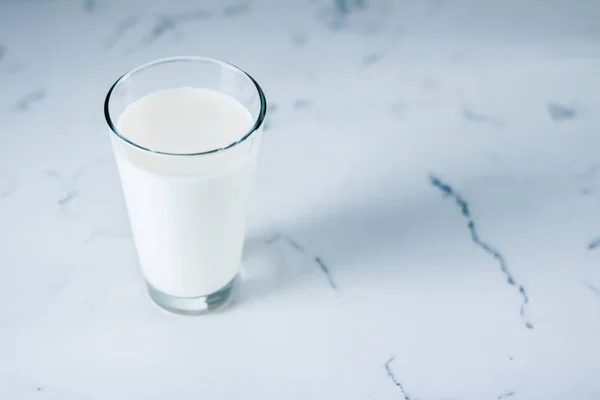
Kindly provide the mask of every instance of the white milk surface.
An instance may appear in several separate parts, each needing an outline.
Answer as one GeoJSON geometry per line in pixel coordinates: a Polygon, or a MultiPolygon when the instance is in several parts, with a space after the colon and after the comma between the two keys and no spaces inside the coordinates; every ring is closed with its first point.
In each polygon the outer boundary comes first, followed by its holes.
{"type": "MultiPolygon", "coordinates": [[[[187,156],[162,155],[138,149],[115,137],[113,142],[133,234],[143,274],[152,286],[169,295],[181,297],[196,297],[210,294],[227,285],[239,271],[245,231],[246,214],[255,162],[256,147],[251,138],[227,150],[207,155],[187,156]]],[[[207,89],[180,88],[155,92],[144,97],[127,107],[119,119],[117,129],[121,135],[136,144],[150,150],[179,154],[204,152],[227,146],[243,137],[252,127],[253,119],[250,113],[240,102],[225,94],[207,89]]]]}

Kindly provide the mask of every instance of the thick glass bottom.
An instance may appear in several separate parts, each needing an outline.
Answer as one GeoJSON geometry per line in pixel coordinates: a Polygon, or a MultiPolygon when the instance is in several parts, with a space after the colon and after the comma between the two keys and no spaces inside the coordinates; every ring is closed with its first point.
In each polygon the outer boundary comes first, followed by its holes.
{"type": "Polygon", "coordinates": [[[200,315],[221,310],[227,306],[232,301],[238,285],[238,277],[236,276],[231,282],[219,290],[209,295],[197,297],[177,297],[166,294],[154,288],[151,284],[147,283],[148,292],[152,300],[160,307],[170,312],[182,315],[200,315]]]}

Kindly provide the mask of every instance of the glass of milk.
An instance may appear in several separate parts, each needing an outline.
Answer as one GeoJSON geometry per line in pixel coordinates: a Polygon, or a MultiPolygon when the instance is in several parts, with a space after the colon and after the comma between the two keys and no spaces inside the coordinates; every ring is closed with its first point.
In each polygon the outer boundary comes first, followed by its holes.
{"type": "Polygon", "coordinates": [[[247,210],[266,110],[266,99],[261,87],[250,75],[235,66],[218,60],[200,57],[175,57],[153,61],[135,68],[118,79],[108,92],[104,106],[105,117],[112,132],[111,138],[139,261],[151,298],[160,306],[170,311],[185,314],[198,314],[218,308],[226,304],[233,294],[241,262],[247,210]]]}

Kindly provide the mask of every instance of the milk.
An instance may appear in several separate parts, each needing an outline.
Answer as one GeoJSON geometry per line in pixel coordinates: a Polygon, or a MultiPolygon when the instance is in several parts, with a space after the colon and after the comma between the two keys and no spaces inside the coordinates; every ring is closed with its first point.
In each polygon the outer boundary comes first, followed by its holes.
{"type": "MultiPolygon", "coordinates": [[[[206,296],[219,290],[232,281],[239,270],[245,231],[245,222],[259,139],[251,137],[226,150],[204,155],[163,155],[139,149],[114,136],[113,143],[134,239],[142,271],[148,283],[156,289],[171,296],[184,297],[206,296]]],[[[180,88],[154,92],[129,105],[118,119],[117,129],[120,135],[137,145],[153,151],[182,154],[205,152],[225,147],[241,139],[252,129],[253,121],[252,115],[241,103],[225,94],[206,89],[180,88]]]]}

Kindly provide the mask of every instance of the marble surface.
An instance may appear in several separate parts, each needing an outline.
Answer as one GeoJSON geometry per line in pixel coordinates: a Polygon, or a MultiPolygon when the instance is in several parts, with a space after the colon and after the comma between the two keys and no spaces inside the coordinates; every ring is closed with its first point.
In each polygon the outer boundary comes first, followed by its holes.
{"type": "Polygon", "coordinates": [[[600,397],[600,1],[548,1],[402,0],[226,1],[0,0],[0,398],[57,400],[106,399],[393,399],[416,400],[551,399],[592,400],[600,397]],[[188,319],[163,312],[149,300],[141,279],[101,107],[107,89],[122,72],[151,59],[180,54],[207,55],[234,62],[249,71],[263,85],[271,106],[263,144],[244,261],[244,282],[238,303],[224,313],[188,319]]]}

